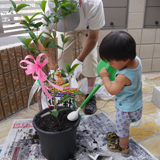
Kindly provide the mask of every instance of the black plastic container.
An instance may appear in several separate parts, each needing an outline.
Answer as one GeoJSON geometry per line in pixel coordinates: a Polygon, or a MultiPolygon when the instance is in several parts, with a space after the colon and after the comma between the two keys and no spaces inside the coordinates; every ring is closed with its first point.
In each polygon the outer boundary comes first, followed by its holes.
{"type": "Polygon", "coordinates": [[[74,152],[75,154],[76,146],[76,133],[80,120],[80,116],[73,127],[63,131],[59,132],[47,132],[40,129],[36,126],[35,121],[37,116],[42,115],[52,109],[49,108],[47,108],[37,113],[33,119],[33,125],[35,129],[38,133],[40,140],[42,153],[45,158],[49,160],[66,160],[73,156],[74,152]]]}

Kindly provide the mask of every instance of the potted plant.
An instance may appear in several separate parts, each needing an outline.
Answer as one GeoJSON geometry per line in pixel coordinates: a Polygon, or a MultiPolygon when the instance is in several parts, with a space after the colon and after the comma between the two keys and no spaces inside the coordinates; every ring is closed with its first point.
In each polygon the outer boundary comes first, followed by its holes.
{"type": "MultiPolygon", "coordinates": [[[[56,30],[58,21],[62,19],[65,21],[66,16],[72,17],[75,12],[77,12],[76,7],[77,3],[73,3],[72,1],[68,0],[64,0],[60,1],[56,0],[52,0],[49,2],[54,3],[54,7],[52,9],[54,12],[47,16],[44,14],[46,5],[46,1],[42,1],[38,4],[42,10],[42,12],[39,12],[30,17],[23,14],[19,14],[19,11],[30,5],[26,4],[21,4],[17,6],[13,0],[10,0],[12,6],[8,12],[15,11],[22,19],[20,23],[24,26],[25,32],[29,34],[31,38],[26,38],[22,36],[18,37],[20,41],[24,44],[22,47],[30,51],[31,55],[26,56],[25,60],[22,60],[21,63],[26,63],[28,66],[20,66],[26,70],[26,74],[31,74],[36,81],[34,85],[38,83],[47,97],[54,100],[54,106],[43,110],[38,113],[33,119],[33,125],[39,135],[40,139],[41,146],[44,157],[50,160],[61,160],[70,158],[74,154],[76,147],[76,130],[78,125],[80,121],[79,117],[77,121],[71,122],[67,119],[67,115],[73,110],[69,108],[59,107],[61,109],[57,109],[59,105],[69,99],[74,95],[81,92],[76,92],[71,95],[65,94],[56,104],[56,89],[60,90],[62,90],[61,84],[56,85],[55,73],[57,72],[57,49],[61,49],[63,55],[63,47],[65,43],[69,41],[73,37],[65,37],[65,33],[67,26],[69,22],[64,26],[64,34],[61,34],[61,38],[63,43],[62,47],[57,44],[56,30]],[[50,75],[46,76],[42,70],[42,67],[48,63],[48,57],[42,52],[47,51],[48,48],[54,48],[55,65],[55,71],[50,75]],[[49,26],[50,23],[53,23],[55,27],[55,31],[50,31],[50,33],[44,32],[36,35],[34,30],[38,30],[41,25],[45,26],[49,26]],[[46,23],[40,22],[36,22],[36,16],[41,14],[46,23]],[[53,96],[49,93],[45,85],[53,87],[53,96]],[[45,49],[46,50],[39,51],[38,40],[42,43],[45,49]],[[49,39],[45,39],[44,34],[48,35],[49,39]],[[32,48],[30,45],[32,42],[35,44],[32,48]]],[[[78,64],[74,65],[72,68],[66,63],[66,70],[68,75],[71,75],[78,64]]],[[[63,76],[66,76],[64,70],[58,70],[63,76]]]]}

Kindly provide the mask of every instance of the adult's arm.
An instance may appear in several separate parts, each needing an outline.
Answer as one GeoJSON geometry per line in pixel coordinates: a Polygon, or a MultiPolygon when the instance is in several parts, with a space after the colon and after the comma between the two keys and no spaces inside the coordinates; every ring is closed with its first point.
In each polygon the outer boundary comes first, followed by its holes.
{"type": "Polygon", "coordinates": [[[77,58],[79,61],[83,62],[87,55],[92,51],[96,44],[98,40],[99,36],[99,29],[97,30],[93,30],[89,29],[89,35],[83,48],[80,54],[77,58]]]}

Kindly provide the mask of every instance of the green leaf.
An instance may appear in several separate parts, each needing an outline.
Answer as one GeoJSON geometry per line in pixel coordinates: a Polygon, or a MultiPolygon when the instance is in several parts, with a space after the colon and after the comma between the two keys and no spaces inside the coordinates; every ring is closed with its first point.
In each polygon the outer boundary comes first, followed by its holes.
{"type": "Polygon", "coordinates": [[[33,31],[31,31],[27,32],[31,35],[30,36],[33,40],[36,45],[37,45],[37,42],[38,40],[36,36],[33,31]]]}
{"type": "Polygon", "coordinates": [[[24,45],[25,43],[26,38],[22,36],[19,36],[17,37],[24,45]]]}
{"type": "Polygon", "coordinates": [[[42,32],[47,35],[52,39],[54,40],[54,39],[51,34],[50,34],[46,32],[42,32]]]}
{"type": "Polygon", "coordinates": [[[66,77],[65,71],[62,69],[61,70],[61,75],[62,77],[66,77]]]}
{"type": "Polygon", "coordinates": [[[25,45],[21,46],[25,49],[28,49],[25,45]]]}
{"type": "Polygon", "coordinates": [[[48,52],[48,50],[41,50],[41,52],[48,52]]]}
{"type": "Polygon", "coordinates": [[[59,5],[58,0],[54,0],[55,6],[58,8],[59,5]]]}
{"type": "Polygon", "coordinates": [[[41,8],[43,11],[44,13],[45,11],[46,3],[47,2],[43,0],[41,3],[41,8]]]}
{"type": "Polygon", "coordinates": [[[21,15],[29,22],[30,20],[28,16],[24,14],[21,15]]]}
{"type": "Polygon", "coordinates": [[[56,37],[56,31],[52,31],[54,37],[56,37]]]}
{"type": "Polygon", "coordinates": [[[46,39],[45,42],[43,43],[44,48],[48,48],[48,45],[50,45],[48,44],[52,39],[46,39]],[[48,44],[48,45],[47,45],[48,44]]]}
{"type": "Polygon", "coordinates": [[[62,6],[67,7],[71,7],[72,5],[72,8],[74,4],[73,4],[69,2],[65,2],[67,3],[62,3],[61,6],[62,8],[62,6]]]}
{"type": "Polygon", "coordinates": [[[70,65],[66,63],[65,64],[66,68],[66,72],[69,73],[71,70],[70,65]]]}
{"type": "Polygon", "coordinates": [[[53,116],[57,118],[59,114],[59,111],[49,111],[53,116]]]}
{"type": "MultiPolygon", "coordinates": [[[[61,77],[67,77],[66,74],[61,73],[61,77]]],[[[64,82],[67,83],[69,81],[67,80],[64,82]]]]}
{"type": "Polygon", "coordinates": [[[32,23],[37,20],[39,19],[33,19],[29,21],[31,22],[29,23],[32,23]]]}
{"type": "Polygon", "coordinates": [[[28,29],[29,25],[26,21],[25,21],[23,20],[19,23],[25,25],[28,29]]]}
{"type": "Polygon", "coordinates": [[[45,32],[43,30],[39,35],[37,39],[38,41],[42,35],[43,38],[42,34],[45,32]]]}
{"type": "Polygon", "coordinates": [[[58,8],[59,7],[55,7],[53,8],[54,12],[57,12],[58,8]]]}
{"type": "Polygon", "coordinates": [[[61,70],[61,73],[64,74],[65,74],[65,72],[62,68],[61,70]]]}
{"type": "Polygon", "coordinates": [[[51,48],[57,48],[63,50],[63,48],[58,45],[52,45],[48,47],[51,48]]]}
{"type": "Polygon", "coordinates": [[[14,9],[16,8],[16,3],[14,1],[10,0],[9,1],[13,4],[11,5],[15,8],[14,9]]]}
{"type": "Polygon", "coordinates": [[[42,45],[45,45],[45,48],[49,48],[50,45],[54,43],[55,42],[51,39],[47,39],[45,43],[42,45]]]}
{"type": "Polygon", "coordinates": [[[9,12],[13,11],[15,9],[12,7],[10,7],[9,12]]]}
{"type": "Polygon", "coordinates": [[[66,39],[65,37],[64,43],[66,43],[70,40],[74,38],[72,37],[67,37],[66,39]]]}
{"type": "Polygon", "coordinates": [[[33,53],[33,50],[34,52],[37,47],[32,47],[31,49],[30,47],[30,52],[33,53]]]}
{"type": "Polygon", "coordinates": [[[62,103],[71,99],[72,98],[71,95],[69,95],[66,97],[61,99],[62,102],[60,103],[62,103]]]}
{"type": "Polygon", "coordinates": [[[44,24],[41,22],[37,22],[39,23],[34,24],[36,28],[38,28],[42,25],[44,24]]]}
{"type": "Polygon", "coordinates": [[[25,44],[27,47],[27,49],[30,44],[32,40],[33,39],[29,38],[25,40],[25,44]]]}
{"type": "Polygon", "coordinates": [[[76,65],[72,66],[71,70],[74,71],[75,69],[79,64],[74,64],[76,65]]]}
{"type": "Polygon", "coordinates": [[[55,15],[55,13],[51,13],[48,17],[48,18],[52,18],[53,19],[55,15]]]}
{"type": "Polygon", "coordinates": [[[66,7],[62,6],[61,7],[61,12],[63,16],[66,16],[67,14],[68,9],[66,7]]]}
{"type": "Polygon", "coordinates": [[[30,21],[36,16],[39,14],[43,13],[42,12],[38,12],[34,14],[30,19],[30,21]]]}
{"type": "Polygon", "coordinates": [[[47,23],[49,20],[49,19],[46,15],[42,13],[43,16],[42,17],[47,23]]]}
{"type": "Polygon", "coordinates": [[[30,30],[31,32],[31,29],[29,27],[28,30],[25,30],[25,33],[29,33],[30,30]]]}
{"type": "Polygon", "coordinates": [[[31,5],[26,4],[21,4],[16,7],[18,8],[15,8],[16,13],[17,12],[24,8],[31,5]]]}
{"type": "Polygon", "coordinates": [[[65,35],[61,34],[61,39],[63,43],[64,40],[64,36],[65,35]]]}
{"type": "Polygon", "coordinates": [[[41,43],[43,44],[46,40],[44,36],[41,36],[40,39],[41,43]]]}
{"type": "Polygon", "coordinates": [[[48,21],[46,25],[48,27],[52,22],[53,21],[49,20],[48,21]]]}
{"type": "Polygon", "coordinates": [[[60,21],[58,20],[63,19],[63,16],[57,16],[57,21],[60,21]]]}

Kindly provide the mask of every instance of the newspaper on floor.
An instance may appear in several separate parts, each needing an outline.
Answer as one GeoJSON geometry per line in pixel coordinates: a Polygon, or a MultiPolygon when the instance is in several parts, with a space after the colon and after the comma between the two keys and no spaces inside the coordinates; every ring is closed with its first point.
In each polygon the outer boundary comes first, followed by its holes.
{"type": "MultiPolygon", "coordinates": [[[[71,160],[127,160],[158,160],[154,156],[143,147],[130,137],[129,141],[129,145],[131,150],[129,154],[123,155],[120,153],[110,152],[107,148],[106,132],[111,132],[115,130],[113,122],[108,118],[106,114],[102,113],[98,113],[90,116],[83,116],[83,117],[77,129],[77,148],[76,152],[71,160]]],[[[41,152],[41,147],[39,143],[39,139],[35,135],[35,131],[33,127],[31,118],[27,120],[24,119],[20,120],[15,120],[7,138],[6,142],[4,146],[0,155],[0,160],[34,160],[45,160],[41,152]]]]}

